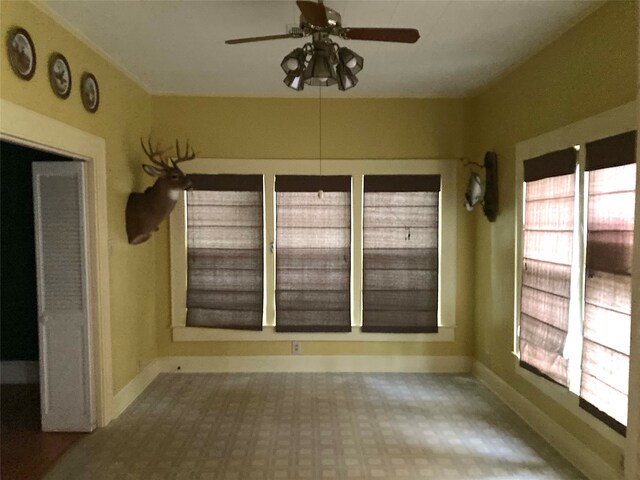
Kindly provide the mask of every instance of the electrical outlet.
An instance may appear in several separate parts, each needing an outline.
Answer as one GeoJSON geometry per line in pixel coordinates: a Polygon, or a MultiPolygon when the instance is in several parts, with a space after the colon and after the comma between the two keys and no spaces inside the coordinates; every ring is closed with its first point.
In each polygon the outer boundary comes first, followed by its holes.
{"type": "Polygon", "coordinates": [[[291,352],[293,355],[297,355],[301,353],[301,346],[299,341],[292,341],[291,346],[291,352]]]}

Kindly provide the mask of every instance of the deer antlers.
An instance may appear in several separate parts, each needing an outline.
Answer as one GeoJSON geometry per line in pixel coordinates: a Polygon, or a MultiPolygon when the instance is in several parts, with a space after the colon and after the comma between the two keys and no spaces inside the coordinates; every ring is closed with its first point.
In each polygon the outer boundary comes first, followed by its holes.
{"type": "Polygon", "coordinates": [[[187,139],[186,146],[185,156],[181,156],[178,139],[176,141],[176,152],[177,156],[176,159],[170,159],[174,167],[176,167],[178,163],[194,159],[196,154],[191,146],[191,153],[189,153],[190,145],[189,147],[189,142],[187,139]]]}
{"type": "Polygon", "coordinates": [[[140,142],[143,150],[151,162],[156,165],[164,168],[169,167],[164,158],[164,155],[170,148],[161,151],[159,141],[154,148],[149,137],[147,142],[148,146],[148,151],[141,137],[140,142]],[[160,159],[156,159],[157,156],[160,159]]]}
{"type": "MultiPolygon", "coordinates": [[[[164,156],[165,153],[171,150],[171,147],[161,150],[159,141],[154,148],[151,142],[150,137],[147,141],[147,147],[141,138],[140,142],[143,150],[152,163],[164,169],[171,168],[164,156]]],[[[178,140],[176,140],[175,149],[176,147],[176,158],[169,157],[169,160],[174,168],[178,168],[176,164],[193,159],[196,157],[196,153],[190,145],[188,139],[187,141],[184,155],[181,153],[178,140]]]]}

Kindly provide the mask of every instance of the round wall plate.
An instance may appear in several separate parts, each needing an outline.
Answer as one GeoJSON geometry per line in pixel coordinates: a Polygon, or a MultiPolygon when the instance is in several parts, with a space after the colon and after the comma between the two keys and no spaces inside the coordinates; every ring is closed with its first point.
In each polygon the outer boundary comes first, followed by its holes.
{"type": "Polygon", "coordinates": [[[99,90],[97,81],[94,75],[88,72],[84,72],[81,79],[80,89],[82,102],[84,107],[88,112],[93,113],[97,111],[99,104],[99,90]]]}
{"type": "Polygon", "coordinates": [[[7,53],[10,65],[15,74],[22,79],[29,80],[33,77],[36,67],[36,54],[35,47],[31,38],[27,31],[20,27],[12,27],[7,34],[6,43],[7,53]]]}
{"type": "Polygon", "coordinates": [[[65,57],[61,53],[53,52],[49,59],[48,69],[49,81],[53,92],[60,98],[65,99],[69,97],[71,91],[72,83],[71,73],[69,65],[65,57]]]}

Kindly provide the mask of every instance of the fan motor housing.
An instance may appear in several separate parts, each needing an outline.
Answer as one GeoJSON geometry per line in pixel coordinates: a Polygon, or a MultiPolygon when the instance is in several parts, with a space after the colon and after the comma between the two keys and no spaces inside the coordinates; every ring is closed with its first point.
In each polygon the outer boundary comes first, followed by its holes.
{"type": "MultiPolygon", "coordinates": [[[[329,26],[329,28],[341,27],[341,15],[334,10],[328,7],[324,6],[329,26]]],[[[300,22],[301,28],[307,27],[315,30],[327,28],[328,27],[317,26],[307,21],[307,20],[301,13],[300,18],[300,22]]]]}

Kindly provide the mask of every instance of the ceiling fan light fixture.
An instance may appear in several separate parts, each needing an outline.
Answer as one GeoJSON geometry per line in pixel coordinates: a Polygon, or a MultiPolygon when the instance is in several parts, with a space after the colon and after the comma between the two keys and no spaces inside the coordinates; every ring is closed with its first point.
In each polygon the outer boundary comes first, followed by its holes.
{"type": "Polygon", "coordinates": [[[302,76],[302,80],[307,84],[313,86],[329,86],[337,83],[335,70],[331,61],[331,52],[329,47],[321,46],[315,48],[307,66],[302,76]]]}
{"type": "Polygon", "coordinates": [[[348,48],[344,47],[340,47],[337,52],[339,60],[339,63],[343,65],[349,69],[354,76],[361,71],[363,67],[364,59],[359,55],[353,51],[348,48]]]}
{"type": "Polygon", "coordinates": [[[340,63],[339,63],[337,67],[337,79],[338,89],[343,91],[347,90],[356,86],[358,82],[358,78],[356,76],[349,68],[340,63]]]}
{"type": "Polygon", "coordinates": [[[293,73],[301,75],[304,70],[305,65],[306,55],[303,48],[296,48],[291,52],[284,57],[281,63],[281,67],[287,75],[293,73]]]}
{"type": "Polygon", "coordinates": [[[288,87],[293,89],[297,91],[300,91],[304,89],[304,82],[301,75],[297,75],[294,73],[289,73],[283,81],[288,87]]]}

